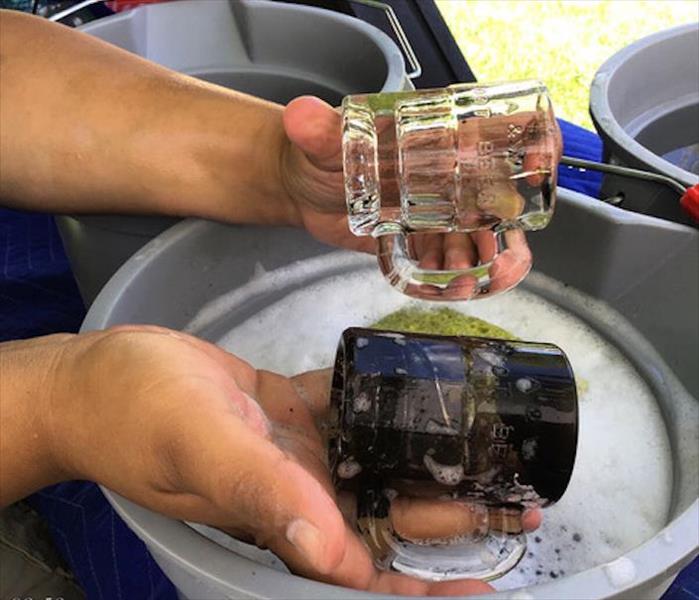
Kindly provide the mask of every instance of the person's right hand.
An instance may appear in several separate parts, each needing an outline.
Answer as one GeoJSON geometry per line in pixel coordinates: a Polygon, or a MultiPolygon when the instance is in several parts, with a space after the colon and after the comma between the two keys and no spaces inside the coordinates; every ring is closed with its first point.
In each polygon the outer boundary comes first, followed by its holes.
{"type": "MultiPolygon", "coordinates": [[[[467,594],[491,591],[487,584],[471,580],[429,583],[394,573],[376,571],[369,553],[339,509],[328,470],[326,446],[316,424],[327,410],[329,386],[328,372],[316,372],[291,378],[256,370],[243,361],[213,345],[185,334],[151,326],[121,326],[106,331],[27,342],[26,353],[48,342],[57,346],[41,388],[46,404],[42,411],[54,459],[65,477],[94,480],[137,503],[174,518],[210,524],[273,551],[296,573],[333,584],[393,594],[467,594]]],[[[467,533],[482,525],[480,514],[450,501],[436,507],[417,502],[394,507],[396,530],[417,536],[467,533]]],[[[521,520],[514,514],[500,528],[531,529],[539,525],[540,513],[534,510],[521,520]]]]}
{"type": "MultiPolygon", "coordinates": [[[[521,281],[531,268],[532,258],[523,230],[513,229],[496,234],[494,230],[412,233],[407,236],[407,248],[412,265],[396,265],[398,241],[393,235],[383,239],[379,245],[370,237],[358,237],[349,232],[344,194],[341,119],[340,113],[318,98],[304,96],[294,100],[284,109],[283,122],[289,143],[283,150],[280,168],[283,185],[297,211],[300,223],[319,240],[337,245],[378,254],[385,273],[402,273],[406,278],[405,294],[432,299],[467,299],[475,296],[482,297],[509,289],[521,281]],[[444,279],[444,271],[453,271],[448,285],[417,285],[406,272],[426,271],[426,278],[444,279]],[[487,283],[483,281],[482,271],[481,266],[486,267],[487,283]]],[[[524,209],[525,203],[512,182],[508,183],[504,174],[486,173],[495,180],[487,191],[495,203],[486,209],[478,206],[476,183],[466,180],[456,207],[460,220],[471,221],[501,219],[506,221],[516,219],[524,209]]],[[[459,130],[462,159],[478,164],[476,150],[483,138],[491,143],[497,157],[493,169],[508,169],[506,162],[508,140],[502,137],[503,124],[495,118],[466,120],[459,130]]],[[[544,135],[536,135],[527,143],[523,161],[527,181],[534,186],[540,185],[544,175],[561,157],[561,140],[559,131],[555,129],[544,135]]],[[[523,113],[508,117],[508,121],[524,130],[539,116],[523,113]]],[[[453,160],[450,154],[426,153],[423,160],[453,160]]],[[[431,168],[421,165],[425,172],[443,173],[447,170],[442,164],[431,168]]],[[[544,121],[557,128],[551,114],[544,121]]]]}

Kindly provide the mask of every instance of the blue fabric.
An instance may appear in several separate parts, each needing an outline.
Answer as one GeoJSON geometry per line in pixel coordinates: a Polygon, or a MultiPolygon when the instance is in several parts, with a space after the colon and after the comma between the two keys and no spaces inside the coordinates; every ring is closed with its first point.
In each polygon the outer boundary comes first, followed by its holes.
{"type": "MultiPolygon", "coordinates": [[[[602,142],[599,136],[593,132],[563,120],[558,119],[563,139],[563,155],[600,162],[602,158],[602,142]]],[[[595,171],[583,171],[569,166],[561,165],[558,171],[558,185],[562,187],[577,191],[588,195],[594,198],[598,198],[602,181],[602,174],[595,171]]]]}
{"type": "Polygon", "coordinates": [[[0,281],[0,341],[38,336],[61,331],[68,332],[77,331],[84,316],[85,310],[70,269],[53,217],[48,215],[16,212],[0,208],[0,261],[4,264],[0,281]]]}
{"type": "MultiPolygon", "coordinates": [[[[75,481],[59,484],[45,489],[29,498],[29,502],[48,522],[55,544],[85,590],[89,600],[177,600],[174,588],[151,557],[144,545],[113,510],[98,487],[90,482],[75,481]]],[[[27,338],[59,332],[77,332],[86,313],[52,216],[0,209],[0,260],[3,267],[0,283],[0,341],[27,338]]]]}
{"type": "Polygon", "coordinates": [[[48,521],[56,546],[73,569],[89,600],[176,600],[176,594],[173,586],[164,575],[143,544],[118,516],[97,486],[91,482],[73,481],[56,485],[40,491],[29,499],[30,504],[48,521]]]}
{"type": "MultiPolygon", "coordinates": [[[[91,600],[176,600],[175,590],[149,554],[143,544],[114,512],[97,486],[91,483],[76,481],[52,486],[32,496],[30,501],[49,523],[56,544],[91,600]]],[[[0,340],[27,338],[54,332],[77,332],[85,312],[53,219],[48,215],[25,213],[0,209],[0,263],[3,267],[0,283],[0,340]]],[[[561,120],[565,154],[593,160],[601,159],[601,140],[593,133],[561,120]]],[[[699,600],[699,558],[683,571],[666,594],[663,600],[699,600]]],[[[598,194],[601,177],[596,173],[562,167],[559,173],[559,185],[594,196],[598,194]]]]}

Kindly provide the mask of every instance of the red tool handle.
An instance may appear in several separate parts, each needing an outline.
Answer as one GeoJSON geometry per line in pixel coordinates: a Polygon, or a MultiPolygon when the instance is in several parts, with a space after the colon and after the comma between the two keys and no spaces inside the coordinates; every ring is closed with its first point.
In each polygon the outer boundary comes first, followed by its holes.
{"type": "Polygon", "coordinates": [[[148,4],[157,3],[166,0],[108,0],[104,3],[111,9],[116,12],[119,12],[132,9],[144,4],[148,4]]]}
{"type": "Polygon", "coordinates": [[[687,189],[680,200],[680,204],[684,211],[697,223],[699,223],[699,184],[697,184],[687,189]]]}

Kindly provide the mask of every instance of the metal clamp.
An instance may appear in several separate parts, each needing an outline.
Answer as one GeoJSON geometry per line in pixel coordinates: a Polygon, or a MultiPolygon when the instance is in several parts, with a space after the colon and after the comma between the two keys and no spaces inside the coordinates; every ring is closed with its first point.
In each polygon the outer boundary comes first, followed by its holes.
{"type": "Polygon", "coordinates": [[[410,79],[414,79],[421,76],[422,72],[422,68],[402,26],[392,7],[384,2],[377,0],[350,0],[350,1],[383,11],[394,33],[409,64],[410,71],[405,75],[410,79]]]}
{"type": "MultiPolygon", "coordinates": [[[[680,197],[679,204],[683,211],[691,218],[693,222],[699,225],[699,184],[689,187],[671,177],[653,172],[616,165],[592,161],[566,156],[562,156],[560,164],[584,170],[588,169],[662,184],[674,190],[680,197]]],[[[604,201],[617,206],[623,201],[623,194],[604,200],[604,201]]]]}
{"type": "Polygon", "coordinates": [[[674,190],[681,195],[687,192],[688,188],[672,178],[667,176],[647,171],[621,166],[581,159],[567,156],[563,156],[560,161],[561,164],[585,170],[587,169],[607,173],[650,181],[666,185],[674,190]]]}

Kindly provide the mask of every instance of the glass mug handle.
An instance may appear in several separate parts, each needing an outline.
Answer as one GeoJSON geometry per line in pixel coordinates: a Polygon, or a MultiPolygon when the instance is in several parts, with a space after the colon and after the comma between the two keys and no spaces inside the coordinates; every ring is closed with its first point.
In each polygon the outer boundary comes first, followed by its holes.
{"type": "Polygon", "coordinates": [[[400,291],[410,296],[434,300],[465,300],[483,297],[508,290],[516,286],[530,272],[532,260],[522,229],[516,226],[473,232],[427,233],[421,235],[434,236],[431,241],[433,247],[440,244],[451,246],[441,251],[444,256],[455,251],[463,256],[469,254],[481,257],[477,265],[456,265],[452,268],[425,268],[411,253],[409,247],[409,233],[398,223],[378,223],[372,234],[377,240],[377,256],[380,270],[389,283],[400,291]]]}
{"type": "Polygon", "coordinates": [[[393,526],[391,519],[391,497],[380,490],[368,488],[359,492],[357,498],[357,528],[374,559],[375,563],[385,570],[393,570],[423,579],[449,580],[467,577],[487,581],[497,578],[511,570],[522,559],[527,547],[526,535],[522,531],[509,533],[495,530],[489,513],[499,511],[505,513],[507,509],[496,509],[470,503],[467,509],[473,512],[474,529],[471,533],[455,538],[423,540],[411,540],[400,535],[393,526]],[[435,568],[435,544],[439,549],[439,569],[435,568]]]}

